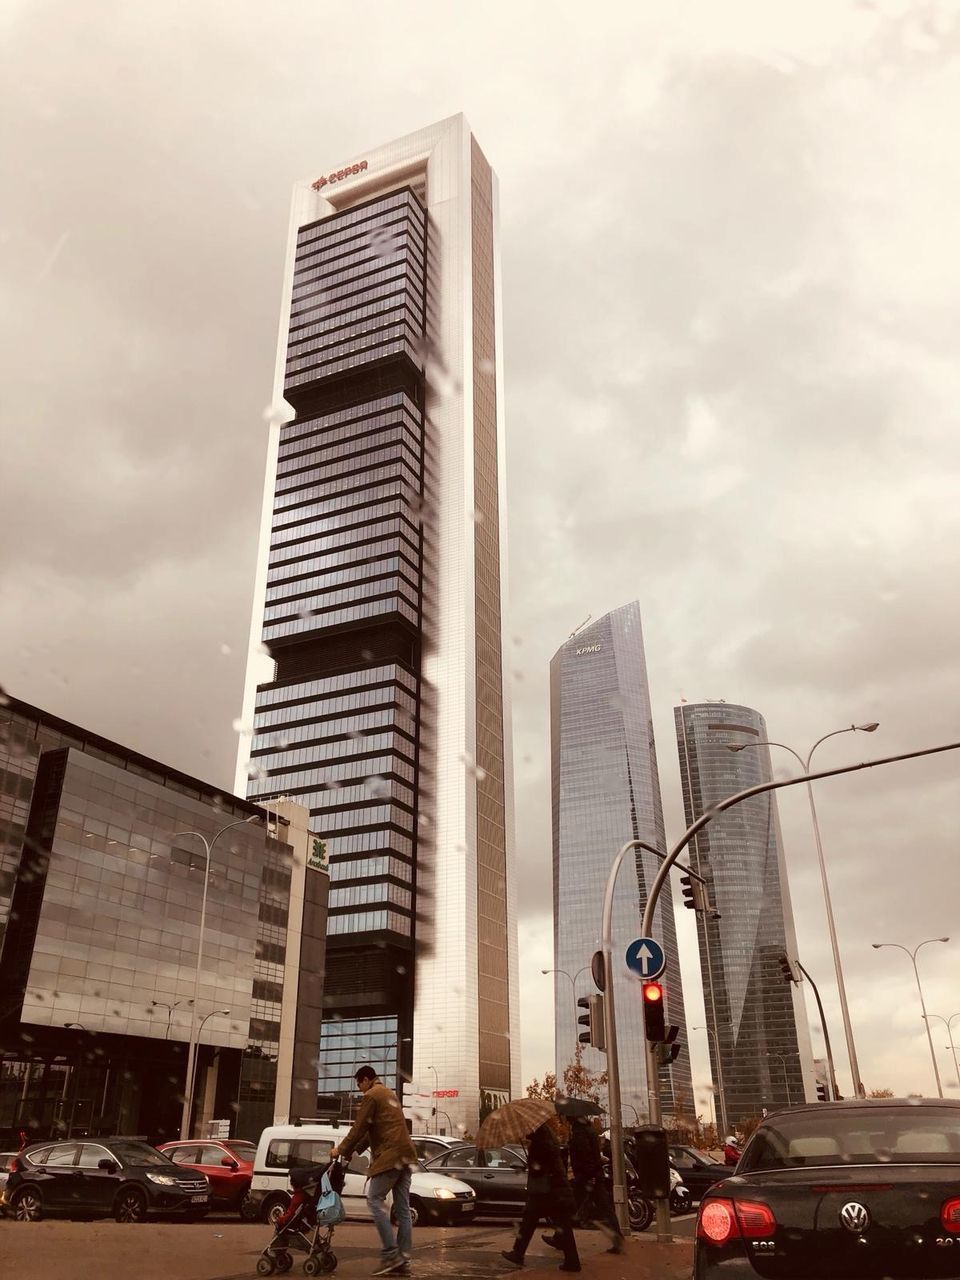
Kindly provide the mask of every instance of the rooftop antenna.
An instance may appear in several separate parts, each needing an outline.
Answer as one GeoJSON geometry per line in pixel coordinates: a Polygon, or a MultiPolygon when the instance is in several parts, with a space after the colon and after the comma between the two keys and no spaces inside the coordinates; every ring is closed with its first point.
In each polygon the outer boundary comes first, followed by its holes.
{"type": "Polygon", "coordinates": [[[586,619],[572,632],[568,638],[571,639],[591,621],[593,615],[588,615],[586,619]]]}

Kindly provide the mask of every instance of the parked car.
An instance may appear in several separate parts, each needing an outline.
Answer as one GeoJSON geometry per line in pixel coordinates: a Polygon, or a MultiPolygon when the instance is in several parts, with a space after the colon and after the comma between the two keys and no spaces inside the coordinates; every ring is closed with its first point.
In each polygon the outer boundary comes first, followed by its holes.
{"type": "Polygon", "coordinates": [[[473,1145],[462,1145],[435,1157],[425,1164],[428,1172],[442,1174],[472,1187],[477,1199],[477,1216],[518,1216],[522,1211],[526,1198],[527,1164],[524,1156],[504,1147],[482,1150],[473,1145]]]}
{"type": "Polygon", "coordinates": [[[706,1190],[717,1182],[728,1176],[729,1170],[725,1165],[697,1148],[681,1145],[670,1145],[669,1150],[670,1160],[673,1167],[678,1173],[684,1185],[688,1190],[693,1201],[699,1201],[706,1190]]]}
{"type": "MultiPolygon", "coordinates": [[[[250,1192],[244,1204],[244,1217],[256,1213],[263,1221],[276,1221],[290,1201],[289,1175],[291,1170],[324,1163],[329,1159],[331,1149],[343,1140],[350,1126],[304,1124],[272,1126],[264,1130],[257,1145],[250,1192]]],[[[421,1166],[413,1171],[410,1193],[411,1214],[414,1223],[426,1221],[450,1225],[471,1220],[476,1210],[476,1196],[471,1187],[462,1181],[455,1181],[421,1166]]],[[[370,1218],[365,1194],[369,1155],[355,1153],[349,1163],[341,1195],[348,1218],[370,1218]]]]}
{"type": "Polygon", "coordinates": [[[960,1275],[960,1103],[935,1099],[883,1100],[852,1099],[790,1108],[766,1116],[749,1140],[734,1173],[704,1193],[697,1219],[694,1271],[697,1280],[735,1280],[759,1275],[834,1280],[850,1277],[944,1277],[960,1275]]]}
{"type": "Polygon", "coordinates": [[[0,1193],[0,1203],[20,1221],[37,1221],[48,1212],[113,1215],[118,1222],[140,1222],[153,1210],[197,1218],[206,1215],[211,1198],[207,1178],[193,1170],[181,1169],[156,1149],[141,1141],[117,1138],[92,1141],[64,1141],[32,1144],[14,1157],[6,1185],[0,1193]]]}
{"type": "Polygon", "coordinates": [[[432,1134],[430,1135],[412,1135],[412,1141],[419,1157],[422,1161],[426,1162],[438,1155],[457,1147],[469,1145],[464,1139],[432,1134]]]}
{"type": "Polygon", "coordinates": [[[192,1169],[205,1176],[210,1186],[211,1207],[238,1211],[250,1190],[256,1147],[255,1143],[228,1139],[186,1143],[176,1142],[162,1144],[158,1149],[178,1166],[192,1169]]]}

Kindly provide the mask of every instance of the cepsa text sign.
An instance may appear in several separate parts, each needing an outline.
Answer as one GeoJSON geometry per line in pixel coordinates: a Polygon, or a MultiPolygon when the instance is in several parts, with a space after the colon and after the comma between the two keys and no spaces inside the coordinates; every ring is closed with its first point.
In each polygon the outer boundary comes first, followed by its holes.
{"type": "Polygon", "coordinates": [[[318,191],[327,185],[342,180],[347,177],[357,174],[368,169],[368,162],[365,160],[321,177],[311,184],[313,189],[318,191]]]}

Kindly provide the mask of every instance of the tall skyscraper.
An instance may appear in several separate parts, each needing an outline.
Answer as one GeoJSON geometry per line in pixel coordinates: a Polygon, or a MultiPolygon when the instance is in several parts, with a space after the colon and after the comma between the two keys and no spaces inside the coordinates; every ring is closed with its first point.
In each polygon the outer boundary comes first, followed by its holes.
{"type": "MultiPolygon", "coordinates": [[[[551,661],[551,707],[555,1009],[557,1077],[574,1058],[579,1030],[574,999],[594,991],[589,969],[592,953],[599,947],[604,889],[614,855],[629,839],[641,839],[665,852],[665,836],[639,605],[633,601],[583,628],[561,646],[551,661]]],[[[639,983],[628,972],[622,956],[639,933],[644,904],[659,864],[654,856],[642,852],[622,866],[615,898],[613,929],[614,967],[622,1100],[627,1124],[646,1117],[648,1105],[639,983]]],[[[679,1025],[684,1046],[687,1038],[671,891],[668,881],[656,910],[656,934],[665,947],[667,966],[664,978],[668,1021],[679,1025]]],[[[661,1095],[665,1112],[694,1114],[689,1058],[685,1050],[674,1064],[661,1073],[661,1095]]],[[[604,1054],[585,1046],[582,1064],[593,1073],[605,1070],[604,1054]]]]}
{"type": "Polygon", "coordinates": [[[322,1094],[352,1094],[357,1062],[371,1061],[392,1086],[404,1079],[442,1095],[440,1127],[477,1126],[478,1112],[519,1091],[518,987],[513,869],[513,810],[509,707],[503,678],[501,585],[504,538],[503,425],[496,178],[463,116],[456,116],[335,166],[295,187],[285,282],[244,723],[252,723],[253,739],[241,747],[239,781],[252,799],[288,795],[308,807],[325,837],[332,881],[319,1087],[322,1094]]]}
{"type": "MultiPolygon", "coordinates": [[[[767,793],[744,802],[710,821],[690,846],[690,863],[707,881],[709,898],[721,913],[719,921],[697,917],[711,1065],[715,1089],[721,1083],[730,1127],[759,1114],[761,1108],[817,1099],[808,1024],[801,991],[784,980],[777,960],[784,952],[795,958],[797,945],[775,795],[767,793]]],[[[686,821],[689,825],[718,800],[772,779],[764,717],[749,708],[720,701],[677,706],[675,715],[686,821]],[[733,753],[728,747],[746,745],[745,749],[733,753]]]]}

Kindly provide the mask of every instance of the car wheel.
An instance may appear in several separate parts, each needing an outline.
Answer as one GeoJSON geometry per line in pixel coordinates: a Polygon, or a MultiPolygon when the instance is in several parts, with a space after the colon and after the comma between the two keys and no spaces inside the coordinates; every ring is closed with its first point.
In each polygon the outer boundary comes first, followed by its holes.
{"type": "MultiPolygon", "coordinates": [[[[426,1217],[422,1204],[418,1198],[411,1198],[409,1206],[410,1210],[411,1227],[416,1227],[421,1219],[426,1217]]],[[[391,1223],[395,1228],[397,1225],[397,1220],[395,1210],[392,1205],[390,1219],[391,1223]]]]}
{"type": "Polygon", "coordinates": [[[251,1197],[246,1196],[239,1206],[239,1215],[242,1222],[249,1223],[260,1221],[260,1207],[251,1197]]]}
{"type": "Polygon", "coordinates": [[[43,1215],[42,1199],[39,1192],[31,1188],[25,1188],[16,1195],[13,1200],[13,1215],[16,1220],[30,1222],[39,1221],[43,1215]]]}
{"type": "Polygon", "coordinates": [[[263,1221],[273,1226],[277,1225],[279,1219],[289,1206],[290,1200],[285,1193],[275,1193],[264,1200],[261,1207],[260,1213],[263,1221]]]}
{"type": "Polygon", "coordinates": [[[143,1222],[147,1215],[147,1200],[142,1191],[135,1187],[129,1187],[124,1189],[119,1193],[114,1206],[114,1218],[119,1223],[143,1222]]]}

